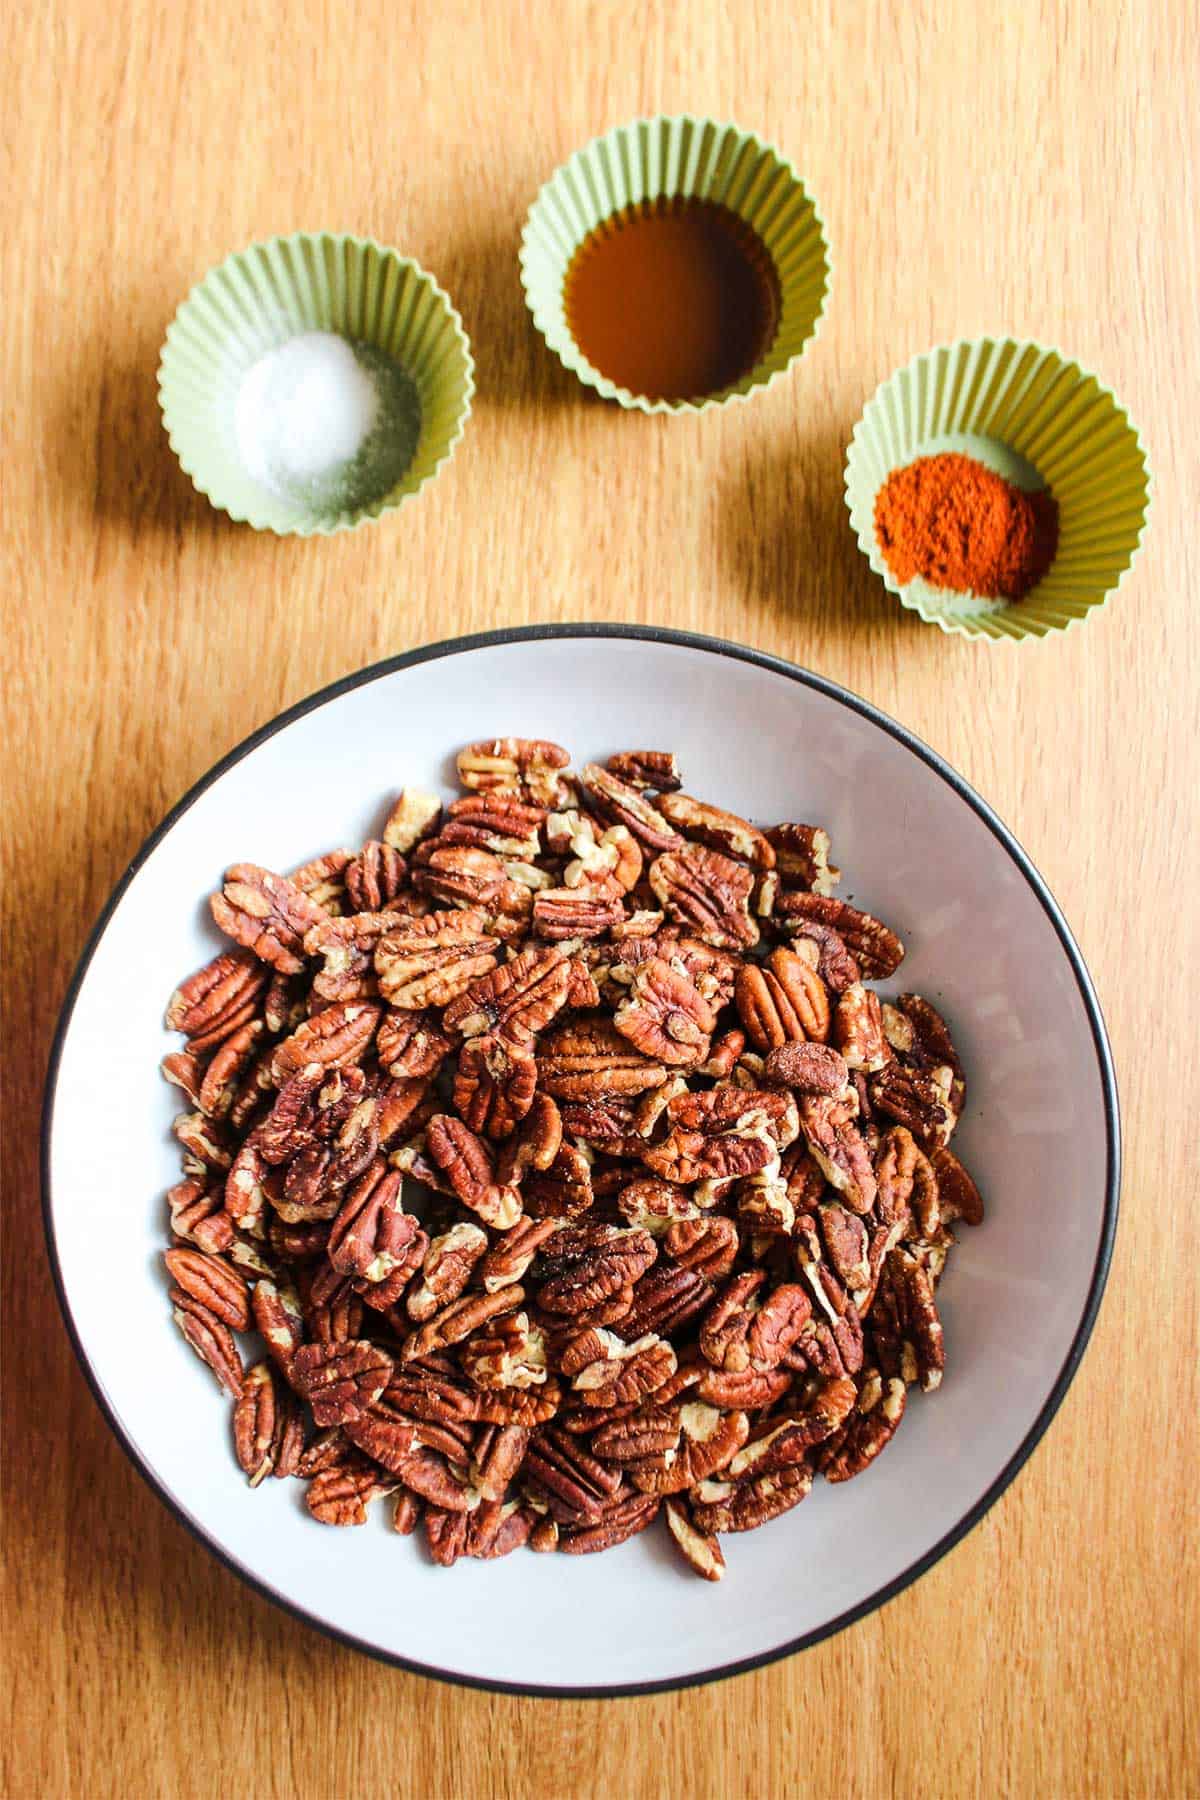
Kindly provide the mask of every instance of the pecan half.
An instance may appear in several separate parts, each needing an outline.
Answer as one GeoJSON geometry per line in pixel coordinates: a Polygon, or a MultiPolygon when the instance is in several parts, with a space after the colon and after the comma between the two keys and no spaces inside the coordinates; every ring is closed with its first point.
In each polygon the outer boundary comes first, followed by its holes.
{"type": "Polygon", "coordinates": [[[329,1070],[347,1067],[360,1062],[373,1041],[382,1010],[374,1005],[344,1003],[331,1005],[305,1022],[276,1049],[270,1066],[271,1078],[279,1087],[300,1070],[316,1066],[329,1070]]]}
{"type": "Polygon", "coordinates": [[[297,1472],[303,1445],[302,1421],[299,1408],[289,1388],[279,1380],[270,1363],[262,1362],[247,1371],[233,1414],[234,1443],[238,1462],[253,1488],[270,1474],[283,1478],[297,1472]]]}
{"type": "Polygon", "coordinates": [[[499,939],[486,934],[480,914],[469,910],[445,912],[436,911],[423,918],[404,920],[378,942],[374,958],[381,992],[394,1008],[411,1011],[445,1006],[466,990],[472,981],[495,966],[499,939]]]}
{"type": "Polygon", "coordinates": [[[289,1371],[293,1353],[303,1340],[304,1323],[299,1296],[290,1282],[282,1281],[278,1284],[268,1276],[258,1280],[250,1293],[250,1309],[255,1327],[264,1338],[270,1355],[285,1374],[289,1371]]]}
{"type": "Polygon", "coordinates": [[[343,1424],[356,1419],[380,1396],[388,1384],[393,1368],[392,1359],[376,1345],[364,1340],[327,1344],[303,1344],[293,1354],[290,1365],[291,1377],[299,1392],[309,1401],[315,1422],[321,1427],[343,1424]]]}
{"type": "Polygon", "coordinates": [[[467,1339],[496,1317],[519,1306],[524,1297],[524,1290],[518,1284],[491,1294],[469,1292],[444,1307],[427,1322],[409,1334],[402,1345],[401,1358],[405,1362],[421,1359],[467,1339]]]}
{"type": "Polygon", "coordinates": [[[553,1517],[561,1524],[593,1523],[602,1517],[607,1506],[628,1487],[620,1471],[605,1466],[570,1435],[554,1427],[537,1431],[530,1444],[525,1465],[525,1473],[535,1491],[543,1497],[553,1517]]]}
{"type": "Polygon", "coordinates": [[[944,1148],[956,1122],[946,1091],[933,1076],[905,1066],[897,1060],[892,1060],[870,1078],[869,1090],[872,1103],[882,1113],[908,1127],[915,1137],[928,1146],[944,1148]]]}
{"type": "Polygon", "coordinates": [[[456,1111],[473,1131],[497,1140],[509,1138],[531,1108],[537,1081],[537,1065],[533,1057],[517,1050],[495,1033],[472,1039],[461,1051],[454,1082],[453,1098],[456,1111]]]}
{"type": "Polygon", "coordinates": [[[322,908],[289,879],[249,863],[233,865],[227,872],[222,892],[211,897],[210,907],[217,926],[267,964],[285,973],[298,974],[304,967],[302,949],[305,933],[323,918],[322,908]]]}
{"type": "Polygon", "coordinates": [[[702,1401],[686,1401],[675,1408],[678,1428],[675,1444],[659,1456],[634,1465],[631,1471],[633,1482],[641,1491],[663,1495],[679,1493],[727,1467],[746,1442],[749,1431],[749,1420],[744,1411],[723,1411],[702,1401]]]}
{"type": "Polygon", "coordinates": [[[533,900],[533,929],[537,936],[555,942],[593,939],[599,937],[623,917],[623,906],[619,897],[588,894],[580,889],[566,886],[559,888],[548,888],[538,893],[533,900]]]}
{"type": "Polygon", "coordinates": [[[254,1017],[260,997],[269,979],[269,972],[250,950],[224,951],[182,983],[169,1000],[164,1017],[167,1028],[187,1035],[194,1050],[210,1049],[254,1017]]]}
{"type": "Polygon", "coordinates": [[[379,840],[369,840],[344,869],[343,878],[348,900],[356,913],[380,913],[402,891],[407,877],[407,867],[403,856],[395,846],[379,840]]]}
{"type": "Polygon", "coordinates": [[[758,942],[759,929],[749,910],[754,884],[753,876],[745,866],[716,851],[697,844],[686,844],[677,852],[669,852],[656,858],[649,868],[649,883],[667,914],[698,934],[702,941],[719,949],[741,950],[758,942]]]}
{"type": "Polygon", "coordinates": [[[806,1042],[789,1042],[769,1052],[763,1069],[767,1080],[806,1095],[839,1096],[845,1092],[848,1079],[848,1069],[844,1057],[830,1045],[806,1042]]]}
{"type": "Polygon", "coordinates": [[[376,1051],[380,1064],[392,1077],[400,1079],[428,1079],[436,1075],[454,1046],[451,1037],[437,1025],[432,1015],[418,1011],[391,1011],[382,1016],[377,1032],[376,1051]]]}
{"type": "Polygon", "coordinates": [[[404,1284],[421,1262],[429,1242],[416,1217],[403,1211],[401,1200],[401,1176],[376,1160],[350,1190],[333,1222],[327,1242],[327,1254],[334,1270],[373,1285],[383,1282],[400,1270],[404,1284]]]}
{"type": "Polygon", "coordinates": [[[454,802],[449,809],[449,816],[440,836],[443,843],[474,844],[504,858],[534,861],[541,853],[541,829],[547,818],[546,807],[527,804],[513,797],[500,794],[474,794],[454,802]]]}
{"type": "Polygon", "coordinates": [[[740,1246],[737,1227],[733,1220],[701,1214],[695,1218],[683,1219],[673,1223],[667,1229],[663,1244],[665,1254],[682,1267],[695,1270],[711,1280],[721,1279],[731,1271],[740,1246]]]}
{"type": "MultiPolygon", "coordinates": [[[[479,1387],[490,1389],[528,1388],[544,1386],[548,1378],[546,1337],[542,1330],[531,1323],[526,1312],[510,1312],[506,1316],[492,1320],[484,1330],[474,1332],[463,1345],[460,1358],[464,1370],[479,1387]]],[[[524,1290],[510,1286],[500,1291],[508,1301],[514,1298],[524,1290]]]]}
{"type": "Polygon", "coordinates": [[[613,1022],[619,1032],[645,1055],[668,1066],[691,1066],[705,1059],[716,1020],[714,1012],[686,975],[677,973],[666,962],[656,958],[638,967],[629,997],[615,1011],[613,1022]]]}
{"type": "Polygon", "coordinates": [[[777,947],[768,957],[765,966],[746,964],[738,973],[736,991],[737,1006],[748,1040],[762,1053],[789,1043],[810,1039],[821,1043],[829,1036],[830,1010],[828,993],[818,973],[801,957],[784,947],[777,947]]]}
{"type": "Polygon", "coordinates": [[[843,1376],[818,1384],[816,1391],[802,1411],[768,1419],[764,1427],[729,1462],[729,1475],[736,1480],[748,1475],[762,1476],[805,1461],[812,1448],[828,1439],[843,1423],[857,1402],[857,1387],[851,1378],[843,1376]]]}
{"type": "Polygon", "coordinates": [[[570,1219],[587,1212],[594,1201],[590,1164],[583,1151],[564,1142],[548,1169],[525,1174],[522,1192],[525,1206],[531,1217],[538,1218],[552,1217],[570,1219]]]}
{"type": "Polygon", "coordinates": [[[848,1067],[871,1072],[882,1069],[891,1058],[891,1050],[884,1036],[882,1010],[879,995],[857,982],[844,991],[839,999],[834,1018],[833,1038],[848,1067]]]}
{"type": "Polygon", "coordinates": [[[616,753],[608,758],[606,765],[608,772],[635,790],[650,790],[662,794],[674,792],[682,785],[677,756],[672,752],[648,750],[631,750],[616,753]]]}
{"type": "Polygon", "coordinates": [[[459,778],[465,788],[491,795],[505,794],[543,806],[559,805],[569,800],[569,791],[560,774],[569,764],[569,753],[560,746],[545,740],[504,737],[472,743],[459,752],[457,762],[459,778]]]}
{"type": "Polygon", "coordinates": [[[931,1159],[937,1178],[941,1217],[946,1220],[961,1218],[970,1226],[982,1225],[984,1214],[983,1202],[976,1184],[956,1157],[945,1146],[938,1146],[932,1151],[931,1159]]]}
{"type": "Polygon", "coordinates": [[[571,1554],[585,1554],[603,1551],[617,1546],[648,1527],[656,1516],[661,1502],[656,1497],[638,1494],[621,1499],[605,1509],[601,1517],[596,1523],[582,1527],[566,1528],[561,1533],[559,1549],[571,1554]]]}
{"type": "Polygon", "coordinates": [[[674,849],[683,841],[660,812],[639,789],[624,781],[618,776],[594,763],[588,763],[581,770],[580,780],[591,806],[607,823],[624,826],[645,849],[656,851],[674,849]]]}
{"type": "Polygon", "coordinates": [[[554,1236],[560,1228],[560,1221],[553,1218],[539,1220],[523,1219],[499,1236],[480,1264],[479,1275],[485,1292],[493,1293],[519,1282],[529,1268],[542,1245],[554,1236]]]}
{"type": "Polygon", "coordinates": [[[422,1261],[420,1279],[409,1291],[405,1303],[409,1318],[418,1325],[427,1322],[443,1307],[459,1297],[465,1289],[477,1265],[488,1250],[487,1234],[479,1226],[462,1221],[430,1240],[422,1261]]]}
{"type": "Polygon", "coordinates": [[[517,1049],[531,1047],[534,1039],[567,1003],[571,966],[559,949],[535,947],[522,952],[475,981],[446,1008],[443,1022],[447,1030],[468,1038],[492,1033],[517,1049]]]}
{"type": "Polygon", "coordinates": [[[205,1306],[182,1289],[173,1288],[169,1296],[173,1305],[173,1318],[185,1339],[201,1359],[207,1364],[220,1384],[236,1398],[242,1391],[243,1367],[236,1343],[228,1326],[205,1306]]]}
{"type": "Polygon", "coordinates": [[[435,1165],[443,1172],[461,1203],[492,1227],[503,1230],[515,1224],[522,1211],[521,1195],[515,1188],[500,1185],[497,1180],[495,1156],[490,1147],[460,1120],[444,1114],[435,1116],[430,1122],[426,1134],[428,1152],[435,1165]]]}
{"type": "Polygon", "coordinates": [[[894,1435],[905,1409],[905,1388],[902,1380],[892,1377],[885,1382],[876,1369],[864,1372],[856,1406],[843,1429],[831,1439],[821,1458],[821,1469],[827,1481],[834,1483],[845,1481],[862,1472],[879,1454],[894,1435]]]}
{"type": "Polygon", "coordinates": [[[232,1330],[247,1330],[250,1322],[249,1288],[244,1278],[219,1256],[205,1254],[198,1250],[176,1249],[165,1252],[164,1260],[172,1279],[185,1294],[232,1330]]]}
{"type": "MultiPolygon", "coordinates": [[[[588,1249],[559,1274],[545,1282],[539,1294],[539,1305],[546,1311],[573,1315],[599,1303],[629,1284],[637,1282],[657,1257],[656,1245],[648,1233],[637,1229],[615,1231],[602,1242],[588,1249]]],[[[564,1234],[560,1234],[556,1248],[564,1242],[564,1234]]]]}
{"type": "Polygon", "coordinates": [[[762,871],[775,867],[776,853],[766,835],[739,816],[681,793],[663,793],[658,804],[662,816],[688,840],[707,846],[762,871]]]}
{"type": "Polygon", "coordinates": [[[602,1408],[641,1403],[646,1397],[655,1393],[677,1370],[677,1357],[671,1345],[652,1333],[628,1343],[613,1332],[601,1330],[593,1335],[603,1339],[603,1354],[573,1375],[572,1387],[589,1407],[602,1408]]]}
{"type": "Polygon", "coordinates": [[[539,1086],[559,1100],[578,1101],[632,1096],[661,1085],[667,1078],[667,1066],[638,1053],[607,1019],[598,1015],[586,1015],[555,1028],[543,1042],[538,1052],[539,1086]]]}
{"type": "Polygon", "coordinates": [[[837,932],[831,927],[803,915],[787,916],[780,913],[780,923],[791,933],[795,953],[807,959],[827,988],[834,994],[839,994],[862,979],[862,972],[858,963],[837,932]]]}
{"type": "Polygon", "coordinates": [[[879,980],[892,974],[904,957],[904,946],[895,933],[873,916],[851,906],[846,902],[826,894],[790,892],[780,896],[776,909],[777,915],[788,921],[810,921],[832,928],[855,958],[864,975],[879,980]]]}
{"type": "Polygon", "coordinates": [[[932,1391],[940,1385],[945,1365],[943,1332],[934,1297],[933,1282],[921,1262],[901,1247],[892,1250],[885,1262],[870,1317],[871,1330],[881,1368],[888,1377],[898,1375],[907,1382],[918,1380],[924,1391],[932,1391]]]}
{"type": "Polygon", "coordinates": [[[697,1529],[706,1533],[739,1532],[754,1529],[787,1512],[805,1499],[811,1490],[813,1472],[806,1464],[793,1464],[771,1474],[750,1478],[737,1483],[713,1482],[701,1484],[691,1497],[692,1517],[697,1529]]]}
{"type": "Polygon", "coordinates": [[[306,1504],[312,1517],[319,1522],[339,1526],[361,1525],[366,1522],[369,1506],[374,1499],[390,1492],[393,1486],[374,1463],[364,1456],[355,1455],[318,1473],[311,1482],[306,1495],[306,1504]]]}
{"type": "Polygon", "coordinates": [[[825,1095],[803,1094],[799,1102],[801,1128],[810,1151],[828,1181],[853,1211],[863,1214],[869,1211],[875,1199],[877,1186],[866,1145],[843,1100],[825,1095]]]}
{"type": "Polygon", "coordinates": [[[216,1050],[206,1068],[195,1098],[201,1111],[211,1118],[222,1118],[231,1113],[241,1080],[257,1056],[266,1027],[260,1019],[252,1019],[231,1034],[216,1050]]]}

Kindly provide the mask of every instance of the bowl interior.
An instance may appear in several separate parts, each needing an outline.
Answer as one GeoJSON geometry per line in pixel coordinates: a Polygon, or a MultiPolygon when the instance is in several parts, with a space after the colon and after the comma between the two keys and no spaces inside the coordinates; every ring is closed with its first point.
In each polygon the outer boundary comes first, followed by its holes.
{"type": "Polygon", "coordinates": [[[776,151],[735,126],[684,116],[642,120],[617,128],[580,149],[548,180],[531,208],[522,237],[521,266],[527,301],[536,323],[552,350],[583,382],[626,407],[651,412],[691,412],[748,394],[770,382],[800,354],[817,330],[829,287],[829,258],[819,211],[794,168],[776,151]],[[610,380],[581,353],[567,322],[564,300],[565,279],[576,250],[597,226],[632,203],[678,196],[713,201],[733,211],[749,225],[765,248],[778,278],[780,313],[774,339],[757,364],[730,387],[699,399],[650,399],[610,380]]]}
{"type": "Polygon", "coordinates": [[[568,631],[417,654],[329,697],[266,736],[196,793],[142,859],[93,947],[65,1032],[47,1118],[47,1211],[67,1311],[94,1385],[126,1445],[174,1508],[240,1571],[311,1618],[377,1651],[459,1678],[545,1689],[604,1689],[681,1682],[777,1653],[868,1607],[942,1548],[1016,1468],[1060,1398],[1099,1297],[1115,1205],[1115,1111],[1099,1022],[1081,964],[1013,847],[956,782],[880,720],[807,677],[699,642],[574,634],[568,631]],[[898,928],[910,948],[896,985],[926,993],[948,1015],[972,1084],[956,1147],[984,1192],[987,1223],[963,1236],[940,1292],[948,1349],[947,1379],[935,1396],[914,1396],[896,1440],[872,1470],[841,1488],[819,1484],[800,1509],[755,1533],[725,1540],[730,1572],[716,1588],[689,1575],[657,1529],[601,1558],[514,1557],[439,1572],[416,1544],[390,1535],[382,1507],[362,1530],[322,1529],[303,1512],[300,1483],[271,1481],[251,1493],[232,1459],[228,1403],[171,1325],[162,1266],[166,1189],[177,1177],[172,1098],[157,1073],[166,995],[218,946],[204,903],[227,863],[246,857],[280,868],[375,831],[400,784],[450,785],[453,750],[466,741],[511,731],[558,739],[580,760],[629,746],[677,749],[689,790],[764,820],[822,822],[831,830],[845,893],[898,928]]]}
{"type": "Polygon", "coordinates": [[[1099,381],[1053,350],[1010,339],[981,339],[942,347],[918,357],[878,389],[855,428],[846,460],[846,499],[860,546],[887,587],[923,618],[959,634],[995,639],[1040,636],[1069,625],[1103,604],[1132,564],[1146,523],[1150,478],[1138,435],[1114,397],[1099,381]],[[916,458],[957,449],[972,455],[1020,487],[1049,486],[1059,507],[1059,542],[1054,562],[1040,583],[1019,604],[938,589],[919,579],[902,586],[894,578],[875,536],[875,497],[890,474],[916,458]]]}
{"type": "MultiPolygon", "coordinates": [[[[198,488],[233,518],[282,533],[326,533],[378,517],[421,489],[462,435],[473,390],[473,362],[458,315],[436,282],[413,262],[368,240],[343,236],[301,234],[257,244],[228,258],[188,295],[168,330],[159,371],[160,400],[171,445],[198,488]],[[264,479],[260,458],[245,453],[247,433],[239,431],[239,400],[246,377],[266,354],[315,332],[336,334],[349,344],[376,393],[376,419],[359,455],[328,478],[311,482],[264,479]]],[[[258,406],[273,411],[270,394],[258,406]]],[[[277,413],[280,387],[272,392],[277,413]]]]}

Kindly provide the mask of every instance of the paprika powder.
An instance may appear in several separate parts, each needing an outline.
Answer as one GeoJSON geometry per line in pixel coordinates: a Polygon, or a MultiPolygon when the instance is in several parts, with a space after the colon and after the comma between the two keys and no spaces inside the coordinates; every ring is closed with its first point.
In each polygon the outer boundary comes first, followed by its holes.
{"type": "Polygon", "coordinates": [[[1048,490],[1025,492],[966,454],[943,453],[921,458],[891,473],[877,494],[874,511],[877,540],[894,578],[904,586],[920,575],[932,586],[1017,602],[1038,583],[1054,559],[1058,537],[1058,505],[1048,490]]]}

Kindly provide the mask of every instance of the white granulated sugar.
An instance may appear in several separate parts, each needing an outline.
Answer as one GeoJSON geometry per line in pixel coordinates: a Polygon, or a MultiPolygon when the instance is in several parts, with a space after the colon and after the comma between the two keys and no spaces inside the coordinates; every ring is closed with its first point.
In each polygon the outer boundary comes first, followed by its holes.
{"type": "Polygon", "coordinates": [[[251,476],[276,492],[291,495],[322,489],[359,456],[376,426],[381,402],[376,378],[347,341],[332,332],[312,331],[299,334],[262,356],[242,378],[236,402],[236,433],[241,459],[251,476]]]}

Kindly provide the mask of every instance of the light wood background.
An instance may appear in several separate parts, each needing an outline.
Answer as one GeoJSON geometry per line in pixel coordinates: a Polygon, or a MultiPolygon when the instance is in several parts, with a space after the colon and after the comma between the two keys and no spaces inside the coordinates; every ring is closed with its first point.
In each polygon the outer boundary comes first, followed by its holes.
{"type": "MultiPolygon", "coordinates": [[[[1197,39],[1185,0],[896,0],[604,3],[200,0],[38,0],[5,13],[6,193],[4,689],[7,1159],[4,1477],[8,1499],[6,1795],[500,1796],[1191,1795],[1197,1792],[1196,1020],[1197,434],[1197,39]],[[52,1297],[37,1212],[37,1109],[55,1014],[86,932],[130,855],[176,797],[244,734],[320,684],[405,646],[494,625],[583,618],[662,622],[731,637],[790,657],[858,689],[945,753],[1013,825],[1063,904],[1099,985],[1121,1076],[1127,1154],[1121,1225],[1106,1303],[1081,1373],[1035,1459],[970,1539],[884,1611],[810,1653],[724,1685],[641,1701],[576,1704],[492,1697],[410,1678],[326,1641],[247,1592],[166,1515],[109,1437],[73,1360],[52,1297]],[[457,298],[479,362],[479,398],[465,443],[431,490],[384,525],[330,541],[278,541],[229,524],[190,490],[157,420],[154,365],[167,320],[190,284],[234,246],[299,227],[366,231],[417,256],[457,298]],[[841,503],[842,448],[876,382],[920,348],[987,329],[1058,343],[1115,387],[1143,432],[1158,479],[1149,548],[1109,611],[1070,636],[1013,651],[950,640],[898,609],[858,556],[841,503]],[[542,179],[571,149],[611,123],[658,109],[732,116],[786,149],[818,195],[836,259],[832,305],[818,343],[767,397],[703,420],[629,417],[582,394],[533,335],[515,261],[521,217],[542,179]]],[[[113,1094],[113,1130],[137,1130],[113,1094]]]]}

